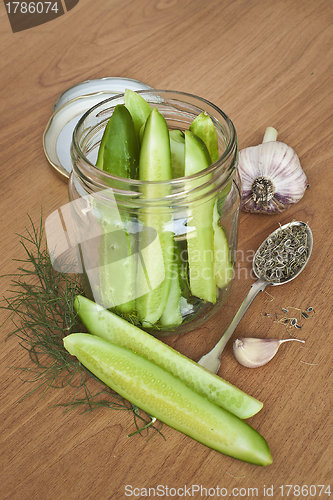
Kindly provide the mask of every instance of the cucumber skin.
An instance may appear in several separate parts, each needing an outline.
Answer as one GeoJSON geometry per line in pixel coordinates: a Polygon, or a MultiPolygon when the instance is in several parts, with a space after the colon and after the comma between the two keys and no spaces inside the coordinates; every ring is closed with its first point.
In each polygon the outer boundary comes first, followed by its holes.
{"type": "Polygon", "coordinates": [[[181,130],[173,129],[169,131],[170,138],[171,160],[172,178],[177,178],[184,177],[185,173],[185,138],[184,134],[181,130]]]}
{"type": "Polygon", "coordinates": [[[104,339],[133,351],[164,368],[199,393],[223,408],[243,419],[249,418],[255,414],[263,407],[262,403],[221,378],[205,369],[193,361],[154,337],[92,301],[82,296],[77,296],[75,300],[74,305],[79,317],[89,332],[104,339]]]}
{"type": "Polygon", "coordinates": [[[83,365],[102,381],[130,402],[157,419],[209,447],[226,455],[254,464],[263,466],[273,463],[268,445],[262,436],[245,422],[234,415],[224,410],[197,393],[171,374],[157,365],[129,350],[88,334],[76,333],[63,338],[64,345],[70,354],[76,356],[83,365]]]}

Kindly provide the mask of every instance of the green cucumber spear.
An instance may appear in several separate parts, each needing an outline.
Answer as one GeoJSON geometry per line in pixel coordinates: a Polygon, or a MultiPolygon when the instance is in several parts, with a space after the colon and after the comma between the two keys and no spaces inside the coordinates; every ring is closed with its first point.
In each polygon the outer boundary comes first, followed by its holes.
{"type": "MultiPolygon", "coordinates": [[[[101,236],[99,248],[99,290],[101,303],[109,308],[114,308],[121,313],[129,313],[135,308],[136,244],[135,237],[129,229],[132,224],[130,217],[117,207],[113,193],[110,197],[110,203],[104,203],[99,206],[100,202],[96,200],[98,211],[102,214],[101,227],[101,236]]],[[[137,178],[139,163],[139,145],[132,117],[124,105],[117,105],[105,129],[99,149],[96,166],[113,175],[124,178],[137,178]]]]}
{"type": "Polygon", "coordinates": [[[171,278],[173,253],[173,240],[172,231],[165,229],[172,220],[172,212],[163,204],[159,207],[157,200],[165,198],[168,194],[170,189],[168,183],[157,184],[161,181],[167,181],[171,179],[171,158],[169,132],[165,118],[159,112],[157,108],[153,108],[146,122],[142,139],[139,167],[139,179],[148,182],[142,188],[142,193],[147,205],[139,212],[139,219],[143,227],[139,239],[139,259],[137,279],[137,293],[136,308],[142,324],[146,327],[152,327],[160,319],[168,299],[171,278]]]}

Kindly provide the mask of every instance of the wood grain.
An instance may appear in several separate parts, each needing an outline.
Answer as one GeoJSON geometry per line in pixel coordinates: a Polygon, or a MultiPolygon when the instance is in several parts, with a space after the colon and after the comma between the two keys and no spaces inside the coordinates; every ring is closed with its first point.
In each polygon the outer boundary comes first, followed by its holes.
{"type": "MultiPolygon", "coordinates": [[[[314,248],[311,262],[304,273],[288,285],[274,288],[258,296],[236,330],[235,335],[284,338],[289,333],[270,317],[263,317],[262,312],[274,313],[287,306],[315,307],[316,315],[305,323],[300,335],[306,342],[304,350],[294,343],[285,344],[269,364],[257,370],[243,369],[233,358],[230,344],[226,349],[220,375],[263,401],[264,409],[249,421],[268,441],[274,461],[270,467],[260,468],[223,456],[164,426],[163,435],[147,441],[139,436],[127,437],[134,429],[132,418],[125,413],[100,409],[85,415],[76,410],[66,413],[55,405],[71,394],[69,388],[60,390],[50,388],[44,396],[38,391],[19,402],[32,388],[12,366],[33,366],[15,336],[5,339],[13,329],[9,320],[1,326],[0,364],[1,368],[0,445],[1,495],[2,500],[120,499],[128,497],[131,487],[145,497],[143,488],[201,486],[203,490],[194,492],[193,498],[211,498],[209,488],[245,488],[258,488],[258,498],[264,498],[264,487],[274,487],[274,497],[281,498],[280,485],[328,485],[332,476],[332,306],[332,158],[333,4],[327,0],[208,0],[204,2],[197,0],[123,0],[80,0],[77,6],[64,16],[40,26],[13,34],[4,7],[0,6],[0,60],[1,240],[0,244],[1,274],[8,275],[15,272],[23,252],[17,237],[29,224],[27,213],[37,225],[42,207],[44,219],[68,200],[67,186],[57,177],[45,158],[42,145],[42,136],[56,99],[68,87],[87,79],[116,76],[138,79],[154,87],[190,92],[212,101],[226,112],[235,124],[241,148],[260,143],[266,126],[271,125],[279,129],[279,139],[293,147],[299,156],[310,186],[299,203],[282,214],[273,216],[241,214],[236,279],[227,305],[202,327],[186,335],[164,339],[167,343],[195,360],[212,347],[228,325],[252,284],[250,254],[276,226],[295,219],[309,222],[314,233],[314,248]]],[[[9,292],[11,277],[3,276],[0,282],[2,296],[9,292]]]]}

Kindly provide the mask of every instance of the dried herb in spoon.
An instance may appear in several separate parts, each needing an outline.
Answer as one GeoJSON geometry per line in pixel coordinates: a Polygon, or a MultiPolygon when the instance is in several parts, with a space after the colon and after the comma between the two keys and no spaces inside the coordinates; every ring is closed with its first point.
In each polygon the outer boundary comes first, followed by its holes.
{"type": "Polygon", "coordinates": [[[256,255],[254,261],[254,265],[257,275],[266,280],[275,283],[282,283],[293,277],[303,268],[308,256],[308,234],[306,226],[289,224],[289,225],[274,233],[271,237],[266,240],[256,255]]]}

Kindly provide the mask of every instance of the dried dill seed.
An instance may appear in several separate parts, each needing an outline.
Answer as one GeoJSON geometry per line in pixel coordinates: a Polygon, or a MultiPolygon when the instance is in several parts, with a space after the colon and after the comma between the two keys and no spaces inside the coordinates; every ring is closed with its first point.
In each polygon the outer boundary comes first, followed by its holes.
{"type": "Polygon", "coordinates": [[[271,317],[275,319],[274,323],[279,323],[285,327],[290,336],[295,336],[291,332],[291,327],[298,329],[302,329],[303,325],[298,322],[305,319],[309,319],[312,317],[307,313],[315,313],[314,308],[311,306],[306,309],[304,308],[300,308],[293,306],[281,307],[282,313],[272,313],[262,312],[261,315],[263,317],[271,317]],[[285,315],[291,310],[295,311],[295,313],[299,314],[299,319],[296,317],[292,317],[285,315]]]}
{"type": "Polygon", "coordinates": [[[297,274],[304,265],[308,256],[308,235],[306,227],[301,225],[293,225],[291,224],[274,234],[263,243],[254,259],[254,267],[258,276],[273,283],[282,283],[297,274]]]}

